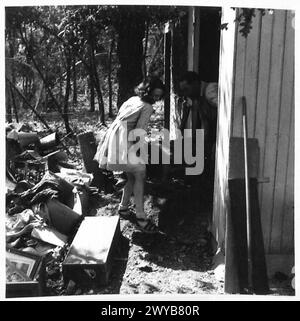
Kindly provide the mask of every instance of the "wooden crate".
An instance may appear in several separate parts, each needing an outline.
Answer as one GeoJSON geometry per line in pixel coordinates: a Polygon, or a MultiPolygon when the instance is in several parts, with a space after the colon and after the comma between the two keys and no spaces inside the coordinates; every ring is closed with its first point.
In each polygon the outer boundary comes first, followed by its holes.
{"type": "Polygon", "coordinates": [[[120,237],[120,229],[119,216],[115,216],[107,217],[101,216],[99,217],[85,217],[70,247],[70,249],[63,263],[63,275],[65,283],[69,282],[71,280],[77,283],[88,285],[105,285],[108,283],[112,266],[114,253],[118,245],[120,237]]]}

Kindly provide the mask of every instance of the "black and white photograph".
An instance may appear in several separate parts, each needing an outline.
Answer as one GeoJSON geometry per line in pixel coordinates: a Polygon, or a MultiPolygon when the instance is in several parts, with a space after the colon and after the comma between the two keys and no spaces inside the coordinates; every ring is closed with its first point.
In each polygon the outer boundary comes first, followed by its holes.
{"type": "Polygon", "coordinates": [[[295,273],[296,269],[295,170],[295,56],[296,6],[288,2],[270,9],[264,2],[237,6],[226,2],[162,3],[119,3],[85,2],[43,4],[32,0],[32,5],[8,4],[4,5],[3,56],[3,113],[5,136],[3,150],[6,181],[3,194],[5,213],[6,278],[20,284],[20,294],[17,283],[5,298],[23,297],[55,300],[62,297],[100,300],[109,296],[135,300],[156,296],[164,300],[179,298],[192,300],[234,298],[270,300],[278,298],[296,298],[295,273]]]}
{"type": "Polygon", "coordinates": [[[8,267],[12,267],[17,270],[21,272],[21,274],[25,274],[27,278],[34,278],[37,267],[39,263],[39,256],[36,257],[23,251],[19,251],[12,248],[13,249],[9,249],[6,253],[6,258],[8,267]]]}

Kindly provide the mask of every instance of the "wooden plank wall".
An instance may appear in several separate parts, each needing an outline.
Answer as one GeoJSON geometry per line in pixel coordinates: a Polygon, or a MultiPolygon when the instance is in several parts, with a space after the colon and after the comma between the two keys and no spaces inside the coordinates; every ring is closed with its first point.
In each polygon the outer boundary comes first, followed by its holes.
{"type": "Polygon", "coordinates": [[[233,136],[242,136],[242,116],[241,97],[246,95],[248,114],[248,124],[249,136],[259,140],[260,152],[259,177],[269,177],[271,182],[260,184],[259,193],[265,248],[267,254],[293,254],[294,248],[294,44],[295,36],[292,24],[293,12],[284,10],[274,10],[272,14],[267,13],[263,16],[257,9],[256,16],[253,20],[253,27],[247,38],[243,37],[240,33],[236,33],[236,40],[233,111],[231,132],[233,136]]]}

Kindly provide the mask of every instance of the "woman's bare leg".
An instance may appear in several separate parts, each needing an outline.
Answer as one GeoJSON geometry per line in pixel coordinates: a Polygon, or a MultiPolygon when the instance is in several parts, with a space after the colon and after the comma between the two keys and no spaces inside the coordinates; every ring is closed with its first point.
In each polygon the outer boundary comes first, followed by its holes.
{"type": "Polygon", "coordinates": [[[120,205],[119,204],[119,209],[124,209],[128,208],[133,191],[133,189],[135,178],[133,174],[128,172],[127,173],[127,181],[125,186],[124,187],[120,205]]]}
{"type": "Polygon", "coordinates": [[[138,171],[133,173],[135,180],[134,179],[133,191],[136,208],[136,214],[137,218],[142,218],[147,219],[146,215],[144,211],[144,187],[146,174],[145,171],[138,171]]]}
{"type": "Polygon", "coordinates": [[[155,224],[148,220],[144,210],[144,188],[146,173],[145,171],[138,171],[133,173],[135,179],[134,182],[133,187],[133,191],[136,208],[136,212],[137,224],[142,228],[146,228],[146,231],[151,233],[153,232],[157,232],[157,227],[155,224]]]}

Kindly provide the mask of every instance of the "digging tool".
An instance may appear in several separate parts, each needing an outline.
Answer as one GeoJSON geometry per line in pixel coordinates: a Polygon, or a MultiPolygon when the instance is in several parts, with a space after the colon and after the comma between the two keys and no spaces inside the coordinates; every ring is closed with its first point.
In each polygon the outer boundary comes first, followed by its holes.
{"type": "Polygon", "coordinates": [[[247,138],[248,134],[247,128],[246,99],[241,99],[243,116],[241,124],[243,128],[243,132],[242,137],[230,137],[229,154],[228,189],[229,194],[230,206],[226,216],[225,257],[225,272],[224,287],[225,293],[248,293],[265,294],[269,292],[267,272],[264,249],[264,244],[258,193],[258,184],[267,183],[271,180],[267,177],[259,177],[259,160],[260,156],[259,143],[257,138],[247,138]]]}
{"type": "Polygon", "coordinates": [[[244,156],[245,178],[245,185],[246,207],[246,215],[247,237],[247,251],[248,273],[248,290],[252,290],[252,259],[251,236],[251,208],[249,192],[249,185],[248,162],[248,143],[247,141],[248,137],[247,118],[247,114],[246,99],[244,95],[242,98],[243,115],[242,113],[243,125],[244,150],[244,156]]]}

